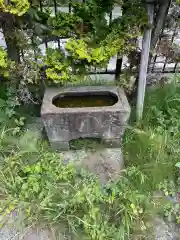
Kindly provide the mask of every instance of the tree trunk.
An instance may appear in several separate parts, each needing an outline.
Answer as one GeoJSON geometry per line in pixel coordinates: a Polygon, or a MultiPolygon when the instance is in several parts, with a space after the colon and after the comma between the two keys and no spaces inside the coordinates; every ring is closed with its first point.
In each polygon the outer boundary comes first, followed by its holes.
{"type": "Polygon", "coordinates": [[[151,52],[153,51],[156,46],[157,43],[163,28],[165,23],[166,16],[167,16],[171,1],[172,0],[164,0],[160,2],[160,5],[156,16],[155,23],[155,28],[153,29],[151,41],[151,52]]]}
{"type": "Polygon", "coordinates": [[[5,40],[7,48],[8,56],[11,60],[16,62],[20,62],[20,56],[15,35],[15,30],[14,19],[12,15],[10,14],[3,14],[3,16],[1,15],[2,22],[1,23],[1,27],[2,27],[5,40]]]}

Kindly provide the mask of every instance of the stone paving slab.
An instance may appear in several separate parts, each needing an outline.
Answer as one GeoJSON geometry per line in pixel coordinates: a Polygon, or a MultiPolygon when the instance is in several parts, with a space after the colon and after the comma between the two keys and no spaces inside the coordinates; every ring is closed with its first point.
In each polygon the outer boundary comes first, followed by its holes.
{"type": "Polygon", "coordinates": [[[154,221],[154,236],[155,240],[180,240],[180,229],[176,224],[172,223],[165,222],[164,219],[156,217],[154,221]]]}
{"type": "Polygon", "coordinates": [[[28,230],[22,231],[20,234],[15,228],[11,228],[11,229],[6,226],[1,229],[0,230],[0,240],[71,240],[71,236],[66,235],[59,232],[51,231],[47,228],[36,228],[38,229],[30,228],[28,230]]]}
{"type": "Polygon", "coordinates": [[[103,149],[98,149],[95,151],[91,151],[79,150],[73,151],[63,152],[63,158],[64,158],[66,162],[73,161],[79,161],[80,166],[81,166],[91,171],[97,175],[103,184],[107,182],[108,180],[113,179],[121,173],[124,167],[123,157],[122,153],[121,148],[101,148],[103,149]]]}

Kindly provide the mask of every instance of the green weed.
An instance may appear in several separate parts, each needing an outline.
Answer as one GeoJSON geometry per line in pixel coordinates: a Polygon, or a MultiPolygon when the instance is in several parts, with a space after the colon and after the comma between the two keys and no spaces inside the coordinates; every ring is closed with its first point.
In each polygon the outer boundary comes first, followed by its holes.
{"type": "Polygon", "coordinates": [[[31,164],[25,160],[23,154],[13,154],[5,159],[5,161],[0,170],[1,196],[2,215],[4,215],[17,210],[24,214],[23,222],[27,222],[27,224],[37,223],[38,221],[60,226],[63,231],[69,229],[71,233],[80,236],[84,236],[84,239],[128,239],[132,233],[134,226],[139,226],[140,230],[144,231],[147,227],[144,219],[148,216],[150,207],[153,203],[151,196],[147,193],[146,195],[139,192],[131,180],[135,177],[142,183],[144,178],[140,171],[136,171],[136,168],[129,168],[125,173],[123,177],[116,182],[109,183],[105,186],[101,185],[96,177],[82,169],[77,168],[72,162],[64,166],[62,157],[59,154],[47,152],[42,148],[37,156],[36,162],[31,164]]]}
{"type": "MultiPolygon", "coordinates": [[[[172,197],[179,192],[179,171],[176,167],[178,164],[180,153],[179,141],[180,137],[180,120],[179,122],[180,110],[179,104],[180,98],[180,85],[176,82],[172,82],[162,87],[155,87],[148,90],[147,93],[145,102],[144,117],[142,121],[133,127],[127,130],[124,140],[124,149],[126,166],[136,166],[146,176],[146,181],[138,187],[144,191],[148,191],[153,192],[159,189],[163,191],[164,195],[172,197]],[[174,187],[172,189],[172,183],[174,187]]],[[[172,208],[166,208],[165,213],[166,216],[172,215],[174,212],[179,223],[179,211],[172,206],[172,208]],[[169,209],[169,214],[167,214],[167,209],[169,209]]]]}

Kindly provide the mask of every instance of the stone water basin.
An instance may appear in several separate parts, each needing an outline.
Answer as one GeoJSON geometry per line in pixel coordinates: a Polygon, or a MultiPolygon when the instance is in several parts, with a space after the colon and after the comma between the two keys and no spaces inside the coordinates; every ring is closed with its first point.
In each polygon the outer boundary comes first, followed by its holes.
{"type": "Polygon", "coordinates": [[[44,95],[43,103],[41,109],[41,115],[49,141],[54,149],[65,150],[69,150],[69,141],[80,138],[100,138],[112,146],[120,145],[130,114],[130,108],[127,99],[123,90],[115,86],[88,86],[86,87],[51,88],[47,88],[44,95]]]}

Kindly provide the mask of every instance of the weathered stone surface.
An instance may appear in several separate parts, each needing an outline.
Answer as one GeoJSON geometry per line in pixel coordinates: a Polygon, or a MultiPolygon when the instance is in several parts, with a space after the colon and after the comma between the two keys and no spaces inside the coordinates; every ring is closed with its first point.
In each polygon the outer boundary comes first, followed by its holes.
{"type": "Polygon", "coordinates": [[[166,222],[161,218],[156,218],[154,222],[154,239],[157,240],[180,240],[180,228],[178,228],[176,224],[172,223],[168,223],[166,222]]]}
{"type": "Polygon", "coordinates": [[[73,161],[77,161],[80,166],[83,167],[96,174],[97,176],[103,184],[112,179],[114,179],[121,174],[121,172],[124,168],[123,156],[122,153],[121,148],[103,148],[93,152],[92,151],[88,151],[80,150],[64,152],[63,157],[66,162],[73,161]]]}
{"type": "Polygon", "coordinates": [[[113,142],[121,140],[124,133],[125,127],[130,115],[130,108],[123,90],[117,87],[113,86],[89,86],[85,87],[79,87],[61,88],[57,89],[51,88],[47,89],[45,93],[41,110],[41,114],[48,137],[51,144],[55,149],[68,149],[70,140],[74,139],[92,137],[102,138],[108,142],[112,141],[113,142]],[[100,93],[105,92],[109,92],[118,97],[118,101],[113,106],[93,107],[71,108],[59,108],[54,106],[52,102],[54,98],[60,94],[67,93],[87,93],[90,92],[100,93]]]}
{"type": "Polygon", "coordinates": [[[15,228],[9,228],[6,226],[4,226],[4,227],[0,229],[0,240],[16,240],[17,232],[15,228]]]}
{"type": "Polygon", "coordinates": [[[22,240],[53,240],[52,234],[47,230],[49,229],[39,229],[41,230],[34,229],[30,229],[22,238],[22,240]]]}
{"type": "Polygon", "coordinates": [[[11,228],[8,228],[7,225],[6,226],[0,229],[0,240],[57,240],[72,240],[72,237],[68,234],[63,233],[63,230],[61,233],[60,229],[54,231],[53,228],[51,231],[47,228],[46,227],[42,228],[30,228],[24,229],[20,232],[19,233],[15,227],[11,228]]]}

